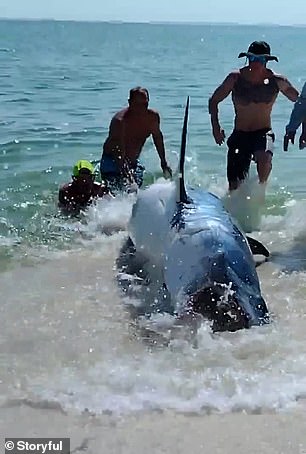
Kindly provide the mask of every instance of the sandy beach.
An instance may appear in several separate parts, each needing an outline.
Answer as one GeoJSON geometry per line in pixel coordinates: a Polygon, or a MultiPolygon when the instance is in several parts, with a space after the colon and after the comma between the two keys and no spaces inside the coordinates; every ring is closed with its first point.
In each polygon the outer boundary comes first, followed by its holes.
{"type": "MultiPolygon", "coordinates": [[[[272,26],[261,21],[278,20],[278,12],[289,16],[291,10],[304,17],[300,8],[273,8],[273,15],[263,15],[258,2],[251,12],[245,8],[238,10],[251,22],[256,21],[256,10],[260,11],[260,25],[231,24],[207,23],[210,10],[219,5],[218,20],[231,20],[224,11],[227,7],[234,11],[232,4],[201,4],[205,24],[191,25],[185,13],[182,24],[97,22],[98,13],[106,11],[107,2],[100,3],[93,22],[86,22],[92,1],[86,3],[82,21],[54,21],[55,12],[48,16],[44,2],[36,2],[35,17],[49,17],[53,20],[1,20],[0,129],[0,454],[4,453],[4,437],[71,437],[71,453],[118,454],[222,454],[306,454],[306,216],[305,151],[298,148],[299,132],[287,153],[283,153],[283,137],[292,106],[282,93],[276,103],[271,125],[275,134],[273,169],[267,186],[264,206],[262,186],[258,187],[256,165],[252,161],[249,182],[231,197],[227,196],[226,142],[220,147],[214,141],[207,107],[209,98],[223,78],[245,62],[236,58],[255,39],[265,39],[280,62],[269,62],[269,68],[284,74],[299,91],[305,82],[305,27],[272,26]],[[179,326],[167,311],[158,311],[160,302],[168,305],[159,281],[132,279],[127,268],[118,270],[116,263],[127,235],[135,194],[118,195],[113,201],[101,199],[78,218],[63,217],[57,212],[58,186],[70,182],[73,164],[81,158],[99,163],[113,114],[128,105],[129,89],[139,84],[150,90],[150,108],[159,111],[167,158],[175,176],[179,158],[185,101],[190,96],[185,176],[188,193],[190,186],[219,195],[243,227],[271,251],[270,260],[257,267],[262,293],[271,315],[272,324],[234,332],[214,333],[205,320],[196,332],[189,326],[179,326]]],[[[148,245],[155,254],[167,251],[161,238],[166,236],[177,207],[173,205],[167,216],[152,216],[152,224],[144,211],[138,222],[139,232],[146,224],[149,235],[155,226],[159,236],[152,235],[148,245]]],[[[160,159],[149,136],[139,159],[146,169],[143,189],[161,177],[160,159]]],[[[220,107],[220,123],[228,140],[233,126],[233,110],[229,96],[220,107]]],[[[0,0],[1,17],[7,16],[5,2],[11,9],[14,3],[19,17],[31,17],[30,2],[0,0]]],[[[60,14],[77,14],[78,4],[61,1],[60,14]]],[[[142,2],[142,7],[151,7],[165,19],[166,1],[162,8],[142,2]]],[[[125,0],[124,5],[134,21],[139,11],[125,0]]],[[[172,21],[179,9],[168,2],[172,21]]],[[[109,2],[122,15],[118,2],[109,2]]],[[[195,14],[200,21],[200,10],[197,6],[195,14]]],[[[186,260],[186,273],[192,269],[186,260]]],[[[56,1],[46,6],[55,8],[56,1]]]]}
{"type": "MultiPolygon", "coordinates": [[[[45,263],[32,275],[32,267],[22,278],[23,285],[40,291],[36,298],[23,291],[24,299],[19,303],[21,286],[15,295],[13,284],[21,279],[16,270],[2,281],[7,300],[2,306],[2,320],[6,320],[2,330],[3,363],[12,365],[2,369],[0,423],[2,437],[71,437],[71,453],[84,452],[89,454],[196,453],[301,454],[306,452],[306,415],[304,401],[303,370],[304,322],[302,306],[286,318],[286,306],[282,308],[284,321],[270,327],[268,332],[256,330],[213,339],[209,333],[202,332],[198,349],[185,348],[149,350],[139,338],[130,335],[118,290],[113,286],[99,285],[101,275],[111,283],[112,273],[93,251],[89,249],[76,260],[74,255],[45,263]],[[71,286],[77,271],[82,270],[78,285],[71,286]],[[45,282],[48,274],[50,285],[38,286],[39,282],[45,282]],[[22,307],[23,317],[16,316],[22,307]],[[284,332],[290,341],[284,343],[284,332]]],[[[111,261],[117,246],[108,244],[108,254],[111,261]]],[[[278,293],[275,292],[275,306],[280,311],[278,293]]],[[[285,278],[282,285],[278,282],[278,292],[287,284],[285,278]]]]}
{"type": "Polygon", "coordinates": [[[257,454],[261,453],[274,454],[299,454],[306,453],[306,415],[302,411],[288,414],[277,414],[255,415],[235,414],[200,416],[193,416],[168,412],[145,414],[138,414],[134,416],[122,417],[103,416],[99,417],[87,415],[79,416],[66,415],[55,410],[44,410],[31,408],[26,405],[22,405],[14,408],[2,408],[0,412],[0,425],[3,436],[18,437],[71,437],[71,453],[84,452],[91,454],[140,454],[146,452],[153,454],[158,453],[181,454],[216,453],[257,454]]]}

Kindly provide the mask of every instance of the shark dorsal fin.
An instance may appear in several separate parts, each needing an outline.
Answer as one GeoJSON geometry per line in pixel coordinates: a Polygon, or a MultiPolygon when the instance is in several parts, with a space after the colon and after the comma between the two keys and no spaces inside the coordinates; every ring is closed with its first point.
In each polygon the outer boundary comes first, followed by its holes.
{"type": "Polygon", "coordinates": [[[186,149],[187,134],[187,130],[189,110],[189,97],[188,95],[185,110],[184,121],[183,125],[181,143],[180,154],[178,182],[177,199],[177,203],[186,203],[191,202],[187,195],[185,187],[184,174],[184,169],[186,149]]]}

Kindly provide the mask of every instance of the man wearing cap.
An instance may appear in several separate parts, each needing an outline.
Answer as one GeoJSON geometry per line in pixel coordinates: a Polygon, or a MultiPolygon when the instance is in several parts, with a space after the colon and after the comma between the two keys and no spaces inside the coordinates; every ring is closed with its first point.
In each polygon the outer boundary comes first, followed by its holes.
{"type": "Polygon", "coordinates": [[[147,89],[142,87],[136,87],[130,90],[128,102],[129,106],[121,110],[115,114],[111,121],[109,129],[109,134],[103,146],[103,151],[100,166],[101,177],[112,185],[120,187],[125,179],[136,181],[139,187],[142,185],[144,168],[139,162],[139,157],[146,141],[151,135],[160,159],[160,166],[165,176],[171,176],[172,172],[166,160],[163,136],[160,127],[160,117],[157,111],[148,108],[149,100],[149,94],[147,89]]]}
{"type": "Polygon", "coordinates": [[[105,185],[98,183],[94,181],[94,166],[88,161],[84,160],[80,160],[73,166],[72,178],[72,182],[62,185],[59,190],[58,201],[58,206],[67,214],[78,214],[81,210],[86,208],[95,198],[107,196],[113,197],[108,189],[105,185]]]}
{"type": "Polygon", "coordinates": [[[294,144],[295,135],[297,130],[302,123],[302,131],[299,140],[299,149],[302,149],[306,147],[306,82],[303,87],[300,95],[295,103],[291,113],[290,119],[288,124],[286,127],[286,132],[284,138],[283,145],[284,151],[288,150],[289,141],[294,144]]]}
{"type": "Polygon", "coordinates": [[[218,115],[218,104],[222,101],[231,93],[233,105],[235,110],[234,129],[227,141],[228,148],[227,165],[227,177],[230,191],[238,188],[241,183],[248,175],[251,160],[256,161],[259,182],[264,183],[268,180],[272,167],[273,145],[275,137],[271,127],[271,112],[279,92],[283,93],[289,100],[295,102],[299,94],[286,77],[275,73],[266,67],[267,61],[278,61],[277,57],[272,55],[269,44],[263,41],[254,41],[249,47],[247,52],[240,53],[238,57],[247,57],[248,65],[230,73],[215,91],[209,100],[209,112],[211,116],[212,131],[216,143],[221,146],[225,140],[225,133],[220,125],[218,115]]]}

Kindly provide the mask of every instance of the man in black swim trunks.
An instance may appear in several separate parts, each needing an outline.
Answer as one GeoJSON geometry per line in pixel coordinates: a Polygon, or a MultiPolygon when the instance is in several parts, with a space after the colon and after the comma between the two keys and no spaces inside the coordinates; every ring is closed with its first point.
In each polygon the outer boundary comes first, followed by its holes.
{"type": "Polygon", "coordinates": [[[269,44],[263,41],[256,41],[250,44],[247,52],[240,53],[238,57],[247,57],[248,65],[230,73],[215,91],[209,100],[209,112],[211,116],[212,131],[216,143],[221,146],[225,140],[225,133],[220,125],[218,117],[218,104],[222,101],[231,93],[235,112],[234,129],[227,141],[228,148],[227,167],[227,175],[230,191],[237,189],[241,182],[247,177],[252,159],[256,162],[259,182],[264,183],[268,180],[272,167],[273,145],[275,137],[271,129],[271,116],[272,108],[280,91],[290,100],[295,102],[299,94],[286,77],[277,74],[266,68],[267,62],[273,60],[278,61],[277,57],[271,55],[269,44]]]}

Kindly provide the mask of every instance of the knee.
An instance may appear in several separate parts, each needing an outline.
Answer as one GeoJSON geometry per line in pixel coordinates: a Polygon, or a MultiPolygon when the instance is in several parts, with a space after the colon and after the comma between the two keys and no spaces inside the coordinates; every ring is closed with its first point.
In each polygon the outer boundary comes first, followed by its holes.
{"type": "Polygon", "coordinates": [[[267,166],[272,167],[272,154],[269,152],[263,152],[265,153],[261,153],[256,156],[256,161],[257,165],[262,166],[269,167],[267,166]]]}
{"type": "Polygon", "coordinates": [[[271,152],[267,151],[266,153],[265,151],[265,161],[268,165],[272,165],[272,158],[273,156],[271,152]]]}

